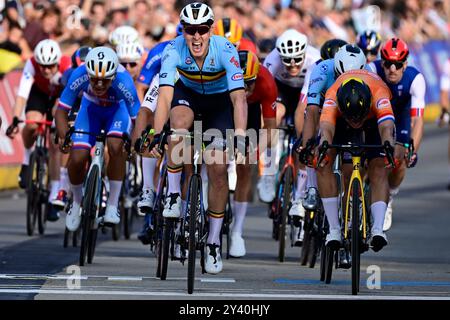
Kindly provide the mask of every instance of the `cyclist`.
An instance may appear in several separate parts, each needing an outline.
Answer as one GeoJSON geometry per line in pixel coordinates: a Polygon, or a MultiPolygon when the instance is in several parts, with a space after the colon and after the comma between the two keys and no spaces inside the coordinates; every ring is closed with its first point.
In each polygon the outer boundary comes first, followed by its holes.
{"type": "MultiPolygon", "coordinates": [[[[52,202],[53,206],[61,210],[65,207],[67,200],[67,194],[70,189],[70,186],[67,169],[68,155],[63,154],[61,160],[60,176],[59,187],[57,198],[52,202]]],[[[88,53],[93,48],[86,46],[81,46],[72,54],[71,59],[71,67],[65,71],[61,78],[61,84],[64,88],[68,83],[69,79],[74,70],[84,63],[85,60],[88,53]]],[[[82,95],[80,94],[73,106],[68,116],[69,126],[73,126],[74,123],[79,110],[82,95]]]]}
{"type": "MultiPolygon", "coordinates": [[[[310,71],[320,57],[319,51],[308,44],[308,40],[305,35],[293,29],[288,29],[276,40],[276,48],[268,55],[264,61],[264,65],[271,73],[274,78],[278,88],[277,109],[277,127],[280,123],[286,115],[286,119],[293,119],[297,104],[303,111],[308,87],[307,85],[310,71]]],[[[259,198],[264,202],[272,202],[275,196],[275,182],[276,178],[274,172],[269,171],[273,162],[270,147],[266,151],[263,155],[264,165],[261,177],[258,183],[259,198]]],[[[306,172],[303,170],[299,170],[297,180],[298,189],[304,189],[300,186],[306,181],[306,172]]],[[[301,127],[300,124],[295,127],[301,127]]]]}
{"type": "Polygon", "coordinates": [[[328,40],[322,45],[320,50],[321,60],[317,64],[324,60],[333,59],[337,51],[343,46],[347,44],[347,42],[343,40],[334,38],[328,40]]]}
{"type": "MultiPolygon", "coordinates": [[[[159,133],[170,116],[171,127],[175,129],[188,129],[192,126],[194,119],[201,119],[203,129],[216,128],[224,134],[226,129],[235,129],[236,139],[241,145],[244,140],[247,118],[247,107],[242,70],[240,66],[237,50],[231,43],[222,37],[212,35],[211,27],[214,22],[214,13],[208,5],[196,2],[185,6],[180,12],[180,20],[183,25],[183,37],[177,37],[164,49],[160,77],[160,89],[155,116],[155,131],[159,133]],[[181,78],[175,83],[175,77],[177,69],[181,78]]],[[[208,273],[216,274],[221,272],[223,266],[219,248],[220,242],[219,237],[228,195],[227,167],[225,162],[209,164],[206,160],[209,180],[209,196],[207,213],[209,217],[209,232],[206,244],[206,255],[205,268],[208,273]]],[[[170,140],[168,154],[168,195],[163,213],[164,217],[178,218],[181,214],[180,184],[182,165],[180,159],[173,159],[172,151],[178,142],[170,140]]],[[[214,159],[222,158],[226,146],[225,139],[213,139],[208,146],[214,147],[214,159]]],[[[204,154],[205,159],[211,158],[211,153],[207,150],[204,154]]],[[[151,154],[159,156],[155,148],[151,154]]]]}
{"type": "Polygon", "coordinates": [[[126,25],[122,26],[120,26],[116,28],[111,32],[109,36],[109,43],[115,47],[120,44],[138,42],[139,40],[139,35],[138,31],[134,28],[130,26],[126,25]]]}
{"type": "MultiPolygon", "coordinates": [[[[389,89],[377,74],[364,70],[352,70],[341,75],[331,87],[327,90],[320,119],[320,145],[325,141],[336,143],[348,143],[356,129],[365,131],[365,144],[381,145],[382,142],[388,141],[390,145],[388,152],[393,156],[394,132],[394,116],[390,102],[391,94],[389,89]]],[[[380,251],[387,243],[387,238],[383,231],[383,225],[389,191],[388,178],[389,169],[385,168],[384,155],[384,150],[374,152],[367,152],[366,157],[368,161],[368,174],[371,186],[371,204],[370,208],[373,224],[371,230],[371,236],[370,243],[374,251],[380,251]]],[[[341,232],[338,214],[338,204],[337,183],[332,171],[332,165],[335,154],[334,150],[329,151],[330,160],[317,169],[319,191],[330,228],[329,233],[326,238],[326,245],[338,249],[341,241],[341,232]]]]}
{"type": "MultiPolygon", "coordinates": [[[[99,134],[102,129],[107,132],[107,145],[110,158],[107,170],[107,175],[109,179],[110,191],[104,218],[105,224],[117,224],[121,221],[118,209],[118,202],[125,172],[125,165],[126,155],[123,151],[123,140],[111,138],[130,134],[131,120],[135,118],[140,104],[131,76],[119,63],[118,57],[112,49],[105,47],[96,47],[89,52],[86,58],[85,65],[78,67],[71,76],[68,83],[61,96],[56,115],[58,137],[63,140],[68,129],[68,121],[67,114],[71,109],[80,93],[83,92],[80,109],[74,125],[76,131],[85,131],[94,134],[99,134]]],[[[75,133],[72,137],[73,144],[70,153],[70,160],[68,170],[73,199],[66,218],[66,227],[71,231],[77,230],[81,221],[80,210],[80,205],[82,198],[82,189],[86,165],[92,148],[95,143],[95,136],[75,133]]],[[[63,152],[69,152],[66,148],[63,152]]]]}
{"type": "MultiPolygon", "coordinates": [[[[46,39],[41,41],[36,45],[33,57],[27,60],[22,74],[17,97],[14,108],[14,115],[13,122],[10,126],[11,130],[10,138],[14,138],[18,131],[17,125],[25,106],[25,116],[26,120],[33,120],[37,121],[44,120],[47,115],[49,121],[53,119],[52,110],[63,88],[60,83],[60,79],[62,75],[70,66],[70,57],[62,55],[59,45],[56,41],[50,39],[46,39]]],[[[32,124],[26,124],[22,131],[22,136],[24,144],[24,156],[19,177],[19,185],[22,189],[26,188],[26,182],[30,157],[34,143],[36,139],[35,132],[38,125],[32,124]]],[[[60,154],[56,146],[50,140],[50,148],[49,169],[51,190],[48,199],[50,203],[57,198],[59,188],[60,154]]],[[[59,218],[57,210],[51,209],[47,218],[50,221],[55,221],[59,218]]]]}
{"type": "MultiPolygon", "coordinates": [[[[316,65],[312,71],[309,82],[306,112],[303,129],[302,151],[300,153],[300,161],[308,165],[307,155],[310,154],[315,144],[307,144],[311,141],[315,141],[318,131],[320,115],[324,98],[326,92],[333,84],[339,75],[350,70],[363,69],[366,65],[366,59],[364,54],[360,48],[354,45],[344,43],[337,51],[334,46],[342,44],[342,40],[335,39],[326,44],[332,48],[323,50],[327,52],[335,52],[334,56],[327,59],[316,65]]],[[[317,183],[316,170],[309,165],[306,168],[307,181],[306,186],[307,193],[304,199],[304,204],[314,208],[317,204],[317,183]]],[[[301,193],[296,192],[292,206],[289,214],[304,217],[305,212],[302,201],[301,193]]],[[[303,114],[296,114],[296,116],[303,116],[303,114]]],[[[344,167],[343,169],[351,170],[351,167],[348,169],[344,167]]]]}
{"type": "Polygon", "coordinates": [[[140,73],[141,67],[141,59],[145,52],[144,48],[138,40],[134,42],[122,42],[117,45],[115,50],[117,54],[120,63],[130,74],[134,82],[136,82],[140,73]]]}
{"type": "MultiPolygon", "coordinates": [[[[248,111],[247,130],[255,130],[259,136],[259,131],[261,128],[261,117],[263,117],[264,128],[269,130],[267,134],[267,148],[271,147],[271,139],[270,129],[276,129],[276,100],[278,92],[274,79],[268,70],[264,66],[260,65],[258,58],[253,52],[244,50],[238,52],[241,66],[244,76],[244,82],[247,99],[248,111]]],[[[245,243],[242,234],[244,222],[247,210],[248,202],[251,198],[252,192],[251,165],[248,160],[246,163],[236,165],[237,181],[234,195],[233,222],[231,233],[229,254],[234,257],[241,257],[246,254],[245,243]]]]}
{"type": "Polygon", "coordinates": [[[365,31],[357,35],[356,45],[362,49],[367,59],[367,63],[375,61],[378,57],[381,45],[381,37],[379,33],[373,30],[365,30],[365,31]]]}
{"type": "Polygon", "coordinates": [[[399,193],[399,188],[405,176],[407,167],[413,167],[416,165],[418,158],[417,154],[420,147],[423,134],[424,125],[424,121],[423,117],[425,105],[425,95],[426,85],[424,77],[415,67],[408,66],[407,59],[409,54],[409,50],[406,43],[402,40],[398,38],[391,38],[385,43],[381,49],[381,60],[377,60],[368,66],[380,76],[390,89],[392,96],[391,102],[395,117],[396,134],[395,157],[398,163],[395,169],[390,173],[389,178],[390,195],[384,228],[385,232],[390,229],[392,222],[392,205],[394,196],[399,193]],[[408,158],[408,148],[404,146],[410,143],[411,137],[413,141],[414,153],[411,158],[408,158]]]}
{"type": "MultiPolygon", "coordinates": [[[[444,67],[443,73],[440,80],[440,88],[441,92],[440,96],[441,104],[441,115],[439,119],[439,123],[438,123],[440,127],[444,126],[445,122],[447,122],[450,126],[449,114],[449,102],[450,80],[450,59],[448,59],[444,67]]],[[[447,188],[450,191],[450,138],[449,141],[448,149],[449,169],[449,182],[447,188]]]]}
{"type": "Polygon", "coordinates": [[[214,34],[225,37],[236,47],[238,51],[244,50],[253,52],[256,55],[258,55],[258,50],[256,45],[249,39],[243,37],[243,30],[241,26],[236,19],[224,18],[216,22],[214,30],[214,34]]]}

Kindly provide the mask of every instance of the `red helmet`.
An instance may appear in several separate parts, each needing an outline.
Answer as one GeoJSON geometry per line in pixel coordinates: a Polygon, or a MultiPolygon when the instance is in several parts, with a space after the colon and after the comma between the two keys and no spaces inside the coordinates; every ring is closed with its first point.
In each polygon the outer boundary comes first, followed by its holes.
{"type": "Polygon", "coordinates": [[[409,50],[407,44],[402,40],[398,38],[391,38],[391,39],[387,41],[384,45],[381,50],[381,56],[383,60],[394,61],[405,61],[407,58],[409,54],[409,50]]]}

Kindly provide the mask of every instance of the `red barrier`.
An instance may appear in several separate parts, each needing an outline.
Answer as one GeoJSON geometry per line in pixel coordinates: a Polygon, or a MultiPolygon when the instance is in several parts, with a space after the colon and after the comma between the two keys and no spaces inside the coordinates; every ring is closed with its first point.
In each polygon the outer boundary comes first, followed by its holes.
{"type": "Polygon", "coordinates": [[[12,140],[5,135],[6,129],[12,121],[13,112],[12,112],[15,102],[21,76],[22,72],[20,71],[10,71],[0,82],[0,116],[2,119],[2,123],[0,131],[0,166],[7,165],[14,165],[22,163],[23,153],[23,143],[20,133],[12,140]]]}

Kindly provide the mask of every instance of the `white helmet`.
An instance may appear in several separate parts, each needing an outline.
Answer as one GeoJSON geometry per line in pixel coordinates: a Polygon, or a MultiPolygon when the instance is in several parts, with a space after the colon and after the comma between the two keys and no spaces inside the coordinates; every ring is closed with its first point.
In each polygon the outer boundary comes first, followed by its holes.
{"type": "Polygon", "coordinates": [[[128,43],[137,42],[139,39],[139,35],[138,31],[134,28],[130,26],[125,25],[123,26],[118,27],[111,32],[109,36],[109,41],[113,46],[117,46],[120,43],[128,43]]]}
{"type": "Polygon", "coordinates": [[[62,54],[59,46],[57,42],[53,40],[49,39],[41,40],[37,45],[34,50],[34,57],[37,63],[43,65],[50,65],[59,64],[62,54]]]}
{"type": "Polygon", "coordinates": [[[118,68],[119,62],[117,55],[113,49],[107,47],[101,46],[102,47],[97,47],[91,50],[86,57],[85,64],[88,74],[90,77],[111,79],[115,76],[118,68]]]}
{"type": "Polygon", "coordinates": [[[366,62],[366,57],[361,49],[357,45],[353,44],[347,44],[339,48],[334,57],[334,70],[336,75],[340,75],[345,72],[351,70],[360,69],[364,69],[366,62]]]}
{"type": "Polygon", "coordinates": [[[116,50],[118,58],[120,62],[134,62],[140,60],[144,52],[144,49],[142,45],[138,42],[135,42],[131,43],[120,43],[116,46],[116,50]]]}
{"type": "Polygon", "coordinates": [[[287,29],[276,41],[276,48],[280,55],[282,59],[285,58],[291,58],[291,59],[303,57],[305,55],[308,41],[307,37],[303,34],[294,29],[287,29]]]}
{"type": "Polygon", "coordinates": [[[204,24],[212,25],[214,21],[214,14],[211,8],[207,5],[203,3],[196,2],[187,5],[181,10],[180,17],[180,22],[183,24],[197,25],[204,24]]]}

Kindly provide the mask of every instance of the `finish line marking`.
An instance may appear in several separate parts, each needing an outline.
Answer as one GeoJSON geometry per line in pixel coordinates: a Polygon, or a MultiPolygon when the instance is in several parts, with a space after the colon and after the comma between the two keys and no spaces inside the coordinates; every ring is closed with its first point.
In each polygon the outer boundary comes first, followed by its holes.
{"type": "Polygon", "coordinates": [[[167,297],[171,296],[196,297],[204,297],[208,298],[215,297],[222,298],[226,297],[235,298],[258,298],[262,299],[279,298],[303,299],[308,300],[308,299],[337,300],[446,300],[450,301],[450,297],[428,296],[368,296],[336,295],[320,295],[290,294],[276,294],[228,293],[221,293],[213,292],[207,293],[203,292],[190,294],[179,292],[143,291],[139,292],[135,291],[120,291],[116,290],[112,291],[90,290],[64,290],[42,289],[0,289],[0,293],[29,294],[46,294],[69,295],[83,295],[124,296],[144,296],[167,297]]]}

